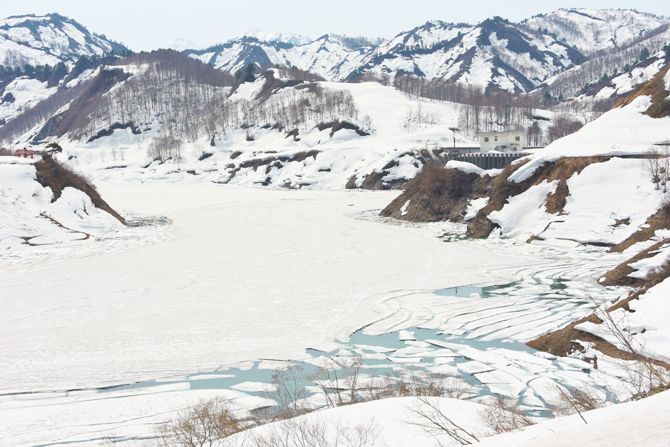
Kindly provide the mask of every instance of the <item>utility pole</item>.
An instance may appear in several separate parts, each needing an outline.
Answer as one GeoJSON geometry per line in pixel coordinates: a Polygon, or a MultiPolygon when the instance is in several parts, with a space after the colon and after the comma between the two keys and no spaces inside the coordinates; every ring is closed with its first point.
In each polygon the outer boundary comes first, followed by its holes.
{"type": "Polygon", "coordinates": [[[455,153],[456,147],[456,131],[457,133],[460,129],[456,127],[450,127],[449,130],[452,131],[453,137],[453,149],[455,153]]]}

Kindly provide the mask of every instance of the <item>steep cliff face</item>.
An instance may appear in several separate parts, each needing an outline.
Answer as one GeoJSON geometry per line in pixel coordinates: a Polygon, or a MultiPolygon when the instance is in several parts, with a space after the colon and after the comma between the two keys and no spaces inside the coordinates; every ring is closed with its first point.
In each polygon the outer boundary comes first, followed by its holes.
{"type": "Polygon", "coordinates": [[[408,183],[403,192],[381,212],[381,216],[417,222],[430,222],[445,221],[462,222],[467,214],[469,204],[471,200],[485,197],[491,183],[491,177],[473,172],[469,172],[459,169],[444,167],[441,162],[433,161],[425,165],[419,175],[408,183]]]}

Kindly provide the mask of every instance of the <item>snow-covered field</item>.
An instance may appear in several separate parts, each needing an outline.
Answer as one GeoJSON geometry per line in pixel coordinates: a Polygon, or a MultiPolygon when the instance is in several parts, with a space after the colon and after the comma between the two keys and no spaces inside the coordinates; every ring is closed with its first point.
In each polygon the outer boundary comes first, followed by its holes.
{"type": "Polygon", "coordinates": [[[110,205],[129,216],[166,216],[173,224],[124,230],[111,237],[47,247],[25,247],[20,257],[0,257],[0,305],[13,311],[0,314],[0,377],[0,432],[9,446],[72,442],[86,444],[106,439],[135,440],[154,435],[155,425],[198,400],[218,396],[233,398],[244,412],[273,404],[260,373],[287,365],[283,362],[248,363],[261,360],[321,362],[343,350],[395,372],[420,363],[423,372],[441,373],[469,383],[477,396],[498,392],[517,399],[530,410],[542,411],[556,397],[555,384],[569,383],[594,390],[610,400],[619,399],[602,391],[604,385],[621,389],[616,370],[595,372],[584,362],[537,354],[520,344],[589,312],[592,304],[583,298],[614,299],[621,292],[597,286],[596,277],[623,258],[582,248],[577,259],[574,246],[534,246],[503,240],[462,241],[463,228],[449,224],[410,225],[381,220],[375,216],[398,192],[314,191],[281,191],[198,184],[106,182],[98,187],[110,205]],[[233,369],[236,375],[235,387],[225,384],[233,369]],[[99,387],[137,383],[136,385],[104,390],[99,387]]]}

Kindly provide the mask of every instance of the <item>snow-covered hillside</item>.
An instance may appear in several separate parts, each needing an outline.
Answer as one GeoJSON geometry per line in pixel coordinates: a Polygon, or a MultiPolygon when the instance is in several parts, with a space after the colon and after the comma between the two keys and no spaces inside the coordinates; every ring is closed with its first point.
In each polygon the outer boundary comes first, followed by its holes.
{"type": "Polygon", "coordinates": [[[449,128],[458,127],[462,106],[451,102],[433,101],[412,97],[393,88],[375,83],[346,83],[302,81],[289,78],[283,70],[271,69],[253,81],[235,85],[226,74],[176,52],[164,51],[132,57],[81,75],[70,89],[61,89],[54,98],[63,98],[46,113],[25,112],[0,131],[0,138],[19,144],[36,144],[59,140],[65,146],[67,162],[85,170],[112,166],[118,169],[100,174],[127,175],[137,178],[180,177],[184,175],[194,181],[297,188],[325,188],[362,187],[372,189],[396,188],[415,175],[426,161],[440,156],[446,147],[475,145],[462,131],[455,136],[449,128]],[[168,138],[175,144],[174,153],[159,148],[168,138]],[[190,79],[185,89],[174,89],[174,85],[190,79]],[[147,91],[160,91],[158,96],[147,95],[147,91]]]}
{"type": "Polygon", "coordinates": [[[123,228],[122,218],[113,212],[86,181],[61,168],[51,160],[38,161],[7,156],[0,156],[0,235],[0,251],[3,257],[17,255],[21,250],[20,245],[26,245],[34,247],[60,244],[75,241],[81,241],[114,233],[123,228]],[[106,211],[98,207],[105,207],[106,211]]]}
{"type": "Polygon", "coordinates": [[[32,15],[15,16],[0,20],[0,66],[13,67],[48,65],[55,65],[60,62],[76,62],[81,56],[94,57],[100,57],[112,54],[122,54],[128,51],[124,46],[101,36],[92,33],[80,24],[69,18],[56,14],[49,14],[44,16],[32,15]]]}
{"type": "MultiPolygon", "coordinates": [[[[470,234],[485,238],[491,234],[527,241],[540,239],[569,240],[587,244],[618,245],[645,225],[647,219],[657,211],[665,201],[664,194],[654,181],[656,177],[649,174],[648,157],[650,152],[660,153],[659,143],[667,141],[670,124],[670,112],[667,98],[670,91],[666,66],[632,95],[621,101],[616,107],[577,131],[513,163],[500,174],[489,177],[490,199],[469,224],[470,234]],[[607,199],[613,194],[618,198],[614,204],[607,199]]],[[[455,196],[442,198],[448,204],[474,194],[481,196],[486,189],[476,185],[477,174],[469,178],[461,177],[457,184],[465,183],[455,196]]],[[[386,214],[397,216],[397,209],[404,201],[411,201],[414,195],[428,192],[417,188],[394,202],[386,214]]],[[[459,165],[447,165],[447,169],[464,170],[468,175],[470,170],[459,165]]]]}
{"type": "Polygon", "coordinates": [[[668,18],[659,16],[630,9],[604,9],[571,8],[567,9],[560,9],[548,14],[537,15],[520,23],[540,33],[553,35],[557,39],[587,55],[603,50],[607,50],[619,48],[668,23],[668,18]]]}
{"type": "Polygon", "coordinates": [[[579,62],[583,58],[580,53],[547,35],[528,34],[519,30],[517,26],[497,16],[474,27],[441,23],[431,23],[397,36],[389,42],[382,44],[374,53],[367,57],[363,66],[358,70],[359,74],[370,71],[379,75],[405,73],[433,79],[454,81],[484,89],[491,88],[513,93],[528,91],[547,78],[579,62]]]}

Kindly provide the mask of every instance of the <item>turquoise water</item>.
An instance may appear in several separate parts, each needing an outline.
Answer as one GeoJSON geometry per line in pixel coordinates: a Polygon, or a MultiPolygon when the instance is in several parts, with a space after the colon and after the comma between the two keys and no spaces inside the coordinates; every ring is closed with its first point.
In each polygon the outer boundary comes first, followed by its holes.
{"type": "MultiPolygon", "coordinates": [[[[278,378],[277,361],[286,366],[284,374],[288,374],[298,397],[307,399],[323,392],[317,382],[331,379],[334,373],[343,381],[352,371],[352,359],[359,376],[365,378],[428,377],[456,381],[467,389],[467,398],[498,397],[501,389],[507,398],[516,399],[529,415],[547,417],[552,415],[548,404],[529,384],[535,380],[548,378],[546,373],[559,374],[551,380],[561,383],[560,373],[566,376],[581,376],[585,382],[596,383],[590,379],[591,370],[587,364],[555,358],[549,355],[537,352],[524,344],[502,340],[488,341],[462,334],[447,334],[439,330],[416,327],[403,331],[396,331],[380,334],[369,334],[362,330],[354,332],[349,338],[338,342],[338,349],[328,352],[307,348],[305,361],[263,360],[220,368],[214,371],[201,371],[173,379],[149,381],[99,389],[99,394],[125,390],[150,389],[157,386],[185,384],[192,390],[235,390],[236,386],[246,382],[269,385],[268,391],[242,391],[246,395],[262,397],[276,402],[275,411],[281,408],[281,398],[271,390],[278,378]],[[496,377],[511,377],[508,382],[496,383],[496,377]],[[320,363],[333,365],[329,371],[319,368],[320,363]]],[[[519,281],[498,285],[470,285],[435,290],[434,294],[445,298],[454,297],[466,298],[475,297],[490,299],[517,293],[522,286],[519,281]]],[[[558,279],[545,283],[541,293],[536,294],[536,299],[578,299],[569,295],[569,281],[558,279]]],[[[609,401],[616,398],[607,390],[603,389],[609,401]]]]}

